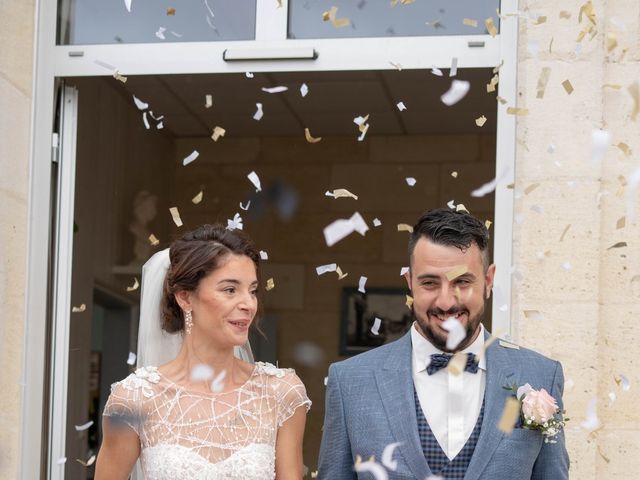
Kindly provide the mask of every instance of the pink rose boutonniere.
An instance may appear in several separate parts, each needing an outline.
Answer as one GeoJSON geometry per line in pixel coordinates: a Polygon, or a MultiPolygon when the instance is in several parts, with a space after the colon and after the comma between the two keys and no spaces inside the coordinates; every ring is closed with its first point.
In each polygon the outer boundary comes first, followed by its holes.
{"type": "Polygon", "coordinates": [[[528,383],[520,387],[514,386],[505,388],[513,391],[516,397],[520,402],[521,417],[523,428],[541,431],[546,443],[555,443],[554,437],[559,434],[568,420],[560,410],[555,398],[548,393],[544,388],[537,390],[533,389],[528,383]]]}

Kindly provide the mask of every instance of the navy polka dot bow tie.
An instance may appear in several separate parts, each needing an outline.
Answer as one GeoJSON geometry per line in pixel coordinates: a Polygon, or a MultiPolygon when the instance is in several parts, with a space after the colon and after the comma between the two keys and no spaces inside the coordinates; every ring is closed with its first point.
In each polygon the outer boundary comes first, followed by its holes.
{"type": "MultiPolygon", "coordinates": [[[[428,374],[431,375],[444,368],[447,367],[453,355],[447,354],[431,354],[430,357],[430,362],[426,369],[428,374]]],[[[475,359],[475,354],[471,353],[467,353],[467,361],[464,370],[473,374],[477,373],[478,369],[478,364],[475,359]]]]}

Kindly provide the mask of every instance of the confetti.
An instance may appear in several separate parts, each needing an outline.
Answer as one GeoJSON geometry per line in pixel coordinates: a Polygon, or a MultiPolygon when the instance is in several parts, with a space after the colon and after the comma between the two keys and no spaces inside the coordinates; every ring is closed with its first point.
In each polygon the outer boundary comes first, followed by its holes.
{"type": "Polygon", "coordinates": [[[410,267],[402,267],[400,271],[400,276],[403,276],[410,271],[410,267]]]}
{"type": "Polygon", "coordinates": [[[458,351],[453,357],[449,363],[447,367],[447,371],[453,375],[457,376],[461,374],[464,370],[466,365],[467,359],[467,355],[458,351]]]}
{"type": "Polygon", "coordinates": [[[184,167],[185,166],[189,164],[198,158],[199,154],[200,153],[196,150],[193,151],[193,152],[183,159],[182,163],[184,167]]]}
{"type": "Polygon", "coordinates": [[[66,463],[67,459],[67,457],[60,457],[57,461],[56,463],[59,465],[62,465],[66,463]]]}
{"type": "Polygon", "coordinates": [[[160,243],[158,238],[153,234],[153,233],[149,235],[148,239],[150,243],[152,246],[156,246],[160,243]]]}
{"type": "Polygon", "coordinates": [[[493,20],[494,19],[490,17],[485,20],[485,25],[489,34],[493,37],[497,37],[496,36],[498,32],[493,20]]]}
{"type": "Polygon", "coordinates": [[[485,227],[487,230],[491,227],[492,223],[490,220],[486,220],[485,223],[485,227]]]}
{"type": "Polygon", "coordinates": [[[395,63],[391,61],[388,62],[393,66],[393,67],[399,71],[402,71],[403,66],[399,63],[395,63]]]}
{"type": "Polygon", "coordinates": [[[259,121],[260,121],[263,116],[263,114],[262,103],[256,103],[257,110],[256,111],[253,117],[254,120],[259,121]]]}
{"type": "Polygon", "coordinates": [[[433,75],[441,77],[443,76],[443,72],[438,68],[434,67],[432,67],[431,72],[433,75]]]}
{"type": "Polygon", "coordinates": [[[263,260],[268,260],[268,253],[266,251],[260,250],[259,254],[262,261],[263,260]]]}
{"type": "Polygon", "coordinates": [[[148,120],[147,117],[147,112],[143,112],[143,123],[145,127],[146,130],[150,129],[150,125],[148,120]]]}
{"type": "Polygon", "coordinates": [[[455,350],[461,342],[465,339],[466,335],[466,331],[462,324],[455,316],[451,316],[446,319],[442,324],[442,328],[448,332],[446,344],[447,349],[451,351],[455,350]]]}
{"type": "Polygon", "coordinates": [[[177,227],[181,227],[183,224],[182,220],[181,220],[179,212],[177,207],[170,207],[169,210],[173,220],[177,227]]]}
{"type": "Polygon", "coordinates": [[[613,50],[618,46],[617,37],[616,33],[614,32],[608,32],[606,36],[607,51],[609,54],[613,50]]]}
{"type": "Polygon", "coordinates": [[[224,370],[218,374],[214,379],[211,385],[211,389],[214,393],[218,393],[224,390],[224,380],[226,375],[226,371],[224,370]]]}
{"type": "Polygon", "coordinates": [[[626,222],[626,218],[627,217],[623,216],[619,218],[616,223],[616,229],[621,229],[625,227],[626,222]]]}
{"type": "Polygon", "coordinates": [[[376,317],[375,316],[374,323],[370,330],[373,335],[379,335],[379,329],[381,325],[382,320],[380,318],[376,317]]]}
{"type": "Polygon", "coordinates": [[[469,212],[466,208],[464,204],[457,204],[456,207],[456,211],[463,211],[467,213],[469,213],[469,212]]]}
{"type": "Polygon", "coordinates": [[[250,79],[254,78],[254,74],[251,72],[247,72],[249,71],[245,72],[245,74],[246,78],[250,78],[250,79]]]}
{"type": "Polygon", "coordinates": [[[540,184],[538,183],[534,183],[525,188],[524,192],[526,196],[527,195],[531,193],[536,189],[538,188],[540,184]]]}
{"type": "Polygon", "coordinates": [[[80,425],[75,425],[75,430],[79,432],[82,431],[89,429],[94,423],[93,420],[91,420],[84,424],[80,425]]]}
{"type": "MultiPolygon", "coordinates": [[[[127,81],[127,77],[122,75],[116,70],[113,74],[113,78],[123,83],[126,83],[127,81]]],[[[65,456],[65,460],[66,462],[66,458],[65,456]]]]}
{"type": "Polygon", "coordinates": [[[445,274],[448,280],[449,281],[450,281],[468,272],[468,267],[465,263],[465,265],[460,265],[449,271],[445,274]]]}
{"type": "Polygon", "coordinates": [[[570,262],[568,261],[564,261],[561,266],[566,270],[571,270],[572,266],[570,262]]]}
{"type": "Polygon", "coordinates": [[[332,263],[330,264],[323,265],[316,267],[317,276],[318,275],[319,276],[329,272],[335,272],[337,268],[337,264],[336,263],[332,263]]]}
{"type": "Polygon", "coordinates": [[[339,265],[338,267],[337,265],[336,272],[338,276],[338,280],[341,280],[347,276],[348,276],[348,273],[343,273],[339,265]]]}
{"type": "Polygon", "coordinates": [[[85,311],[86,311],[86,303],[85,305],[84,303],[79,306],[73,306],[72,309],[72,313],[81,313],[85,311]]]}
{"type": "Polygon", "coordinates": [[[559,12],[559,18],[564,19],[570,19],[571,17],[571,12],[564,10],[563,10],[559,12]]]}
{"type": "Polygon", "coordinates": [[[140,285],[138,279],[134,277],[134,282],[132,286],[127,286],[126,289],[127,292],[131,292],[136,290],[138,289],[140,285]]]}
{"type": "Polygon", "coordinates": [[[374,461],[370,460],[365,462],[356,462],[354,466],[355,472],[367,472],[371,473],[376,480],[388,480],[388,476],[387,472],[383,466],[374,461]]]}
{"type": "Polygon", "coordinates": [[[567,224],[564,229],[560,237],[559,242],[561,242],[563,241],[566,234],[570,228],[571,226],[571,224],[567,224]]]}
{"type": "Polygon", "coordinates": [[[396,471],[398,464],[396,460],[393,460],[393,454],[395,449],[404,442],[397,442],[389,444],[384,448],[381,459],[381,463],[388,469],[392,471],[396,471]]]}
{"type": "Polygon", "coordinates": [[[465,97],[468,92],[470,88],[470,82],[461,80],[453,80],[449,90],[441,96],[441,100],[446,106],[451,106],[457,103],[465,97]]]}
{"type": "Polygon", "coordinates": [[[597,399],[594,398],[589,401],[587,408],[586,417],[584,421],[579,425],[585,430],[590,433],[598,429],[601,425],[598,418],[597,413],[597,399]]]}
{"type": "Polygon", "coordinates": [[[225,136],[226,131],[223,127],[215,126],[211,137],[215,143],[218,139],[225,136]]]}
{"type": "Polygon", "coordinates": [[[361,133],[362,134],[358,137],[358,141],[363,141],[364,138],[368,130],[369,126],[367,122],[369,117],[368,113],[365,117],[359,116],[354,118],[353,121],[357,126],[358,124],[358,128],[361,133]]]}
{"type": "Polygon", "coordinates": [[[623,241],[624,242],[618,242],[607,248],[607,250],[608,250],[625,247],[629,245],[626,244],[628,243],[623,241]]]}
{"type": "Polygon", "coordinates": [[[544,317],[543,316],[538,310],[524,310],[524,314],[527,319],[527,320],[538,321],[542,321],[544,317]]]}
{"type": "Polygon", "coordinates": [[[227,225],[226,229],[232,231],[236,229],[242,230],[243,228],[243,221],[239,213],[236,213],[233,219],[228,219],[227,221],[227,225]]]}
{"type": "Polygon", "coordinates": [[[203,198],[203,190],[199,190],[201,191],[195,196],[191,199],[192,203],[196,205],[202,202],[203,198]]]}
{"type": "Polygon", "coordinates": [[[176,12],[176,9],[172,7],[168,7],[166,11],[166,15],[169,16],[175,16],[176,12]]]}
{"type": "Polygon", "coordinates": [[[136,106],[139,110],[144,110],[148,108],[149,107],[148,103],[144,102],[139,99],[134,95],[133,96],[134,102],[136,106]]]}
{"type": "Polygon", "coordinates": [[[79,463],[85,467],[87,467],[92,466],[96,459],[96,455],[92,455],[85,463],[83,460],[77,459],[75,460],[79,463]]]}
{"type": "Polygon", "coordinates": [[[406,177],[405,180],[408,185],[412,187],[416,184],[416,179],[413,177],[406,177]]]}
{"type": "Polygon", "coordinates": [[[615,382],[620,386],[624,392],[628,392],[630,389],[630,381],[625,375],[621,374],[615,378],[615,382]]]}
{"type": "Polygon", "coordinates": [[[487,119],[484,115],[483,115],[476,119],[475,118],[475,122],[478,127],[481,127],[486,123],[487,119]]]}
{"type": "Polygon", "coordinates": [[[364,294],[365,293],[366,293],[365,285],[368,279],[366,276],[361,276],[359,280],[359,282],[358,291],[364,294]]]}
{"type": "Polygon", "coordinates": [[[498,176],[489,182],[486,183],[471,192],[471,196],[478,198],[482,197],[494,191],[499,183],[505,179],[509,173],[510,169],[507,167],[505,167],[499,176],[498,176]]]}
{"type": "Polygon", "coordinates": [[[273,278],[269,278],[267,281],[266,287],[265,287],[267,291],[268,291],[272,290],[275,286],[275,284],[273,278]]]}
{"type": "Polygon", "coordinates": [[[325,192],[325,196],[327,196],[335,198],[335,199],[340,198],[352,198],[356,200],[358,200],[358,196],[355,195],[349,191],[345,189],[335,189],[333,192],[329,191],[325,192]]]}
{"type": "Polygon", "coordinates": [[[372,222],[374,226],[374,227],[378,227],[382,225],[382,223],[377,217],[375,218],[374,218],[372,222]]]}
{"type": "Polygon", "coordinates": [[[209,366],[205,364],[201,363],[195,365],[191,370],[190,377],[191,381],[196,382],[203,381],[207,381],[211,380],[214,376],[214,370],[209,366]]]}
{"type": "Polygon", "coordinates": [[[366,232],[369,229],[361,215],[357,211],[348,219],[339,219],[331,223],[331,224],[324,228],[323,232],[326,244],[330,247],[355,231],[364,236],[366,232]]]}
{"type": "Polygon", "coordinates": [[[255,171],[251,171],[247,176],[248,178],[256,188],[256,192],[260,192],[261,190],[261,183],[259,178],[255,171]]]}
{"type": "Polygon", "coordinates": [[[239,204],[239,206],[242,210],[247,211],[249,209],[251,202],[251,200],[249,200],[246,205],[243,205],[241,201],[239,204]]]}
{"type": "Polygon", "coordinates": [[[163,122],[159,122],[156,126],[157,129],[163,129],[164,127],[163,122]]]}
{"type": "Polygon", "coordinates": [[[500,419],[498,423],[498,429],[503,432],[509,434],[511,433],[517,421],[520,414],[520,401],[512,397],[508,397],[505,401],[505,405],[500,419]]]}
{"type": "Polygon", "coordinates": [[[126,363],[131,366],[133,366],[136,362],[137,355],[134,353],[133,352],[129,352],[128,356],[127,361],[126,363]]]}
{"type": "Polygon", "coordinates": [[[410,225],[403,223],[397,225],[397,230],[398,232],[405,231],[411,233],[413,232],[413,227],[410,225]]]}
{"type": "Polygon", "coordinates": [[[450,69],[449,73],[449,77],[454,77],[457,75],[458,63],[458,58],[456,57],[452,57],[450,69]]]}
{"type": "Polygon", "coordinates": [[[322,137],[313,137],[310,132],[309,128],[305,128],[304,132],[305,134],[305,138],[308,143],[312,143],[312,144],[320,142],[322,139],[322,137]]]}
{"type": "Polygon", "coordinates": [[[633,100],[633,107],[631,115],[631,119],[635,122],[640,111],[640,88],[638,82],[634,82],[633,84],[628,87],[628,91],[631,96],[633,100]]]}
{"type": "Polygon", "coordinates": [[[451,175],[453,178],[457,178],[458,177],[458,173],[457,171],[453,171],[452,170],[451,175]]]}
{"type": "Polygon", "coordinates": [[[206,94],[205,97],[205,108],[211,108],[213,104],[212,95],[210,94],[206,94]]]}
{"type": "Polygon", "coordinates": [[[497,97],[496,95],[496,100],[502,104],[503,105],[507,104],[507,100],[502,97],[498,95],[497,97]]]}
{"type": "Polygon", "coordinates": [[[537,86],[537,91],[536,98],[541,99],[544,97],[545,92],[547,84],[548,83],[551,71],[551,68],[545,66],[541,71],[538,79],[537,86]]]}
{"type": "Polygon", "coordinates": [[[264,87],[263,86],[261,90],[267,93],[273,94],[274,93],[280,93],[288,90],[288,87],[284,86],[277,86],[273,87],[268,87],[270,88],[264,87]]]}
{"type": "Polygon", "coordinates": [[[405,295],[406,297],[405,305],[410,309],[412,308],[413,302],[413,297],[412,297],[409,295],[405,295]]]}
{"type": "Polygon", "coordinates": [[[305,84],[307,83],[303,83],[300,88],[300,92],[302,97],[306,97],[309,91],[308,86],[305,84]]]}
{"type": "MultiPolygon", "coordinates": [[[[130,14],[131,10],[132,0],[124,0],[125,7],[130,14]]],[[[65,460],[66,462],[66,457],[65,460]]]]}
{"type": "Polygon", "coordinates": [[[399,111],[403,111],[407,109],[406,108],[405,104],[401,101],[397,103],[397,107],[399,111]]]}
{"type": "Polygon", "coordinates": [[[163,40],[167,39],[166,38],[164,34],[164,33],[166,30],[167,29],[163,27],[159,27],[159,29],[155,32],[155,36],[160,39],[163,40]]]}
{"type": "Polygon", "coordinates": [[[336,18],[338,8],[336,6],[332,6],[330,10],[323,12],[322,17],[324,21],[331,21],[332,25],[336,28],[340,28],[348,26],[350,22],[348,18],[339,18],[341,19],[336,18]]]}
{"type": "Polygon", "coordinates": [[[525,116],[529,113],[528,109],[524,108],[507,107],[507,114],[509,114],[519,116],[525,116]]]}
{"type": "Polygon", "coordinates": [[[547,16],[542,15],[538,15],[534,21],[534,25],[539,25],[545,23],[547,20],[547,16]]]}
{"type": "Polygon", "coordinates": [[[632,152],[631,148],[625,143],[623,142],[619,142],[619,143],[615,145],[615,146],[623,152],[625,156],[631,156],[632,152]]]}
{"type": "Polygon", "coordinates": [[[467,18],[463,18],[463,23],[466,27],[467,26],[475,28],[478,26],[478,21],[474,19],[467,18]]]}
{"type": "Polygon", "coordinates": [[[592,142],[591,159],[593,164],[598,164],[603,160],[610,141],[610,133],[604,130],[597,129],[592,132],[592,142]]]}
{"type": "Polygon", "coordinates": [[[492,77],[490,81],[486,86],[486,89],[487,93],[491,93],[496,91],[496,86],[499,82],[499,74],[495,73],[492,77]]]}
{"type": "Polygon", "coordinates": [[[570,95],[573,93],[574,89],[570,81],[568,79],[564,81],[563,80],[562,85],[568,95],[570,95]]]}

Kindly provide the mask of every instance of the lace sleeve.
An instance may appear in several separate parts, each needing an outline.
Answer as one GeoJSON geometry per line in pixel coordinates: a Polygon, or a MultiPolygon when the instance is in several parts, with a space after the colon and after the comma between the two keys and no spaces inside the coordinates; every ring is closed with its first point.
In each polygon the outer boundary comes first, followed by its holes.
{"type": "Polygon", "coordinates": [[[276,388],[276,393],[278,402],[277,417],[278,427],[281,427],[294,413],[296,409],[304,405],[308,412],[311,407],[311,402],[307,396],[305,387],[304,385],[293,369],[286,369],[285,373],[282,377],[278,378],[278,382],[276,388]]]}
{"type": "Polygon", "coordinates": [[[111,393],[108,399],[103,412],[103,416],[109,417],[113,425],[117,427],[123,427],[126,425],[136,432],[140,436],[140,416],[141,390],[136,388],[131,388],[132,378],[136,374],[132,374],[123,381],[112,384],[111,389],[111,393]]]}

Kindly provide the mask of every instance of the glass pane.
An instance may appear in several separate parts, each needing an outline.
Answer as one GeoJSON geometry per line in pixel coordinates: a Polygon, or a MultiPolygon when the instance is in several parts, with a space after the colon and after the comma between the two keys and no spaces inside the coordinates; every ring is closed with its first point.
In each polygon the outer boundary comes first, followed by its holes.
{"type": "Polygon", "coordinates": [[[58,0],[58,45],[94,44],[182,42],[232,40],[250,40],[255,38],[256,0],[234,0],[233,2],[221,0],[87,0],[58,0]],[[130,12],[126,9],[130,4],[130,12]]]}
{"type": "Polygon", "coordinates": [[[486,34],[485,19],[492,17],[495,26],[499,29],[499,18],[496,12],[500,4],[499,0],[430,0],[404,4],[399,1],[393,7],[389,0],[381,0],[371,1],[335,0],[330,3],[319,0],[289,0],[288,38],[338,38],[361,37],[418,36],[463,35],[486,34]],[[349,26],[337,27],[330,21],[323,21],[323,12],[327,11],[332,5],[337,7],[336,19],[349,18],[349,26]],[[470,26],[465,19],[477,21],[477,26],[470,26]]]}

